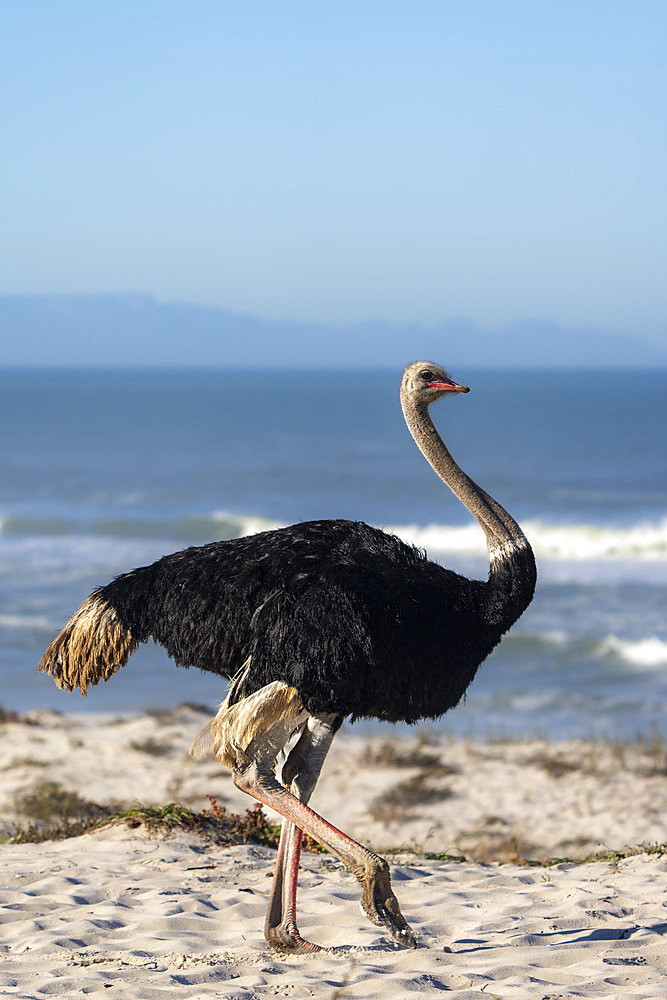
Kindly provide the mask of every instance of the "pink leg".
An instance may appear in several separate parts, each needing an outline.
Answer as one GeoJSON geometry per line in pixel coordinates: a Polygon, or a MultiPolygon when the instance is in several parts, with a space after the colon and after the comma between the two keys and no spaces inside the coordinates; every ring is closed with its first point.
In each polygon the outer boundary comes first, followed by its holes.
{"type": "Polygon", "coordinates": [[[265,925],[265,936],[269,944],[277,951],[290,952],[311,952],[333,950],[324,948],[303,938],[298,929],[296,921],[296,902],[297,884],[302,835],[302,831],[292,823],[285,819],[283,822],[273,885],[265,925]]]}
{"type": "MultiPolygon", "coordinates": [[[[275,873],[265,925],[265,938],[275,950],[286,952],[310,952],[328,950],[303,938],[298,929],[296,921],[296,901],[298,873],[303,831],[287,819],[283,819],[275,873]]],[[[290,754],[283,768],[282,777],[284,783],[297,798],[307,802],[311,795],[337,727],[332,726],[321,720],[310,719],[306,728],[290,754]]]]}
{"type": "MultiPolygon", "coordinates": [[[[296,910],[296,885],[301,838],[288,829],[292,825],[308,833],[352,870],[363,887],[362,907],[373,923],[386,926],[398,942],[409,947],[416,947],[415,938],[403,916],[393,891],[387,862],[334,827],[278,782],[267,759],[258,746],[254,755],[250,746],[247,751],[251,759],[247,765],[234,772],[233,779],[237,787],[282,815],[288,822],[281,836],[278,862],[267,920],[267,940],[274,946],[298,951],[318,949],[300,937],[293,918],[296,910]]],[[[306,797],[314,786],[314,779],[306,797]]]]}

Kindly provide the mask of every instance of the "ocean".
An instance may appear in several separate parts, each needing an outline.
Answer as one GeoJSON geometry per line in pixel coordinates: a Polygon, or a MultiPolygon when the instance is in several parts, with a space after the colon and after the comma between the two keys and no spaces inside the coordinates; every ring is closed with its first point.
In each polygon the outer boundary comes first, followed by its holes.
{"type": "MultiPolygon", "coordinates": [[[[399,371],[268,371],[260,367],[234,371],[0,371],[0,403],[4,474],[0,488],[0,705],[20,712],[35,708],[126,713],[187,703],[216,705],[224,695],[224,680],[196,670],[177,669],[158,646],[143,646],[122,672],[82,697],[59,691],[36,667],[45,646],[90,591],[118,574],[180,548],[312,518],[346,517],[381,526],[426,549],[431,558],[465,574],[484,579],[489,569],[482,530],[421,458],[405,427],[398,402],[399,371]]],[[[667,462],[667,371],[492,371],[475,369],[450,373],[472,389],[468,395],[443,399],[431,408],[434,419],[459,464],[519,520],[537,553],[539,580],[533,604],[480,669],[465,702],[439,720],[424,724],[428,730],[476,737],[533,734],[551,737],[667,738],[667,462]]],[[[356,726],[392,732],[390,725],[359,722],[356,726]]]]}

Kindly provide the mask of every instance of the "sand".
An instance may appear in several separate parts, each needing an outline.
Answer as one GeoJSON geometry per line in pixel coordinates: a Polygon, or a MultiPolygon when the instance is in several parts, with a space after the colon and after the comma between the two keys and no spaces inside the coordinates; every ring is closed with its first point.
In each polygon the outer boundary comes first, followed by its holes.
{"type": "MultiPolygon", "coordinates": [[[[395,892],[421,946],[415,951],[394,947],[388,935],[361,915],[357,881],[329,855],[304,854],[299,894],[300,930],[315,942],[341,947],[340,953],[282,957],[269,950],[261,934],[276,851],[251,843],[224,849],[190,834],[159,835],[121,825],[67,840],[0,845],[0,995],[23,997],[99,995],[121,998],[293,997],[352,998],[436,997],[446,990],[461,998],[667,998],[667,856],[653,850],[602,861],[517,864],[518,858],[583,858],[593,850],[622,851],[667,840],[664,822],[667,774],[664,748],[565,742],[392,741],[389,726],[385,736],[369,738],[348,729],[337,736],[312,806],[378,850],[390,850],[395,892]],[[429,859],[425,851],[465,855],[465,861],[429,859]]],[[[159,803],[176,800],[200,810],[208,795],[240,812],[251,805],[214,761],[196,762],[185,753],[205,716],[191,708],[184,709],[130,719],[34,713],[31,726],[21,721],[0,726],[0,833],[29,822],[20,805],[39,782],[54,781],[94,802],[159,803]]]]}

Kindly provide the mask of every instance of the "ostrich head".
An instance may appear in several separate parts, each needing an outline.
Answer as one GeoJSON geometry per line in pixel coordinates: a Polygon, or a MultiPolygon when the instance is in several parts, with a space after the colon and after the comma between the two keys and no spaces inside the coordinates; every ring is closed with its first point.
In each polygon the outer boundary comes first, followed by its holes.
{"type": "Polygon", "coordinates": [[[426,361],[418,361],[411,364],[405,369],[401,386],[401,399],[409,400],[415,405],[428,405],[436,399],[447,393],[467,393],[470,388],[454,383],[442,366],[426,361]]]}

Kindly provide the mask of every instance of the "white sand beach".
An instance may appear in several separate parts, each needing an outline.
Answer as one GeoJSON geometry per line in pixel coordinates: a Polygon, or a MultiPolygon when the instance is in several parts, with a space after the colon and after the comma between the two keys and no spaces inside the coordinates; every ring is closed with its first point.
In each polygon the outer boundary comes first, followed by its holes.
{"type": "MultiPolygon", "coordinates": [[[[0,845],[0,991],[14,997],[101,995],[123,998],[293,997],[353,998],[434,997],[448,991],[461,998],[667,998],[667,856],[648,846],[666,842],[667,759],[663,747],[529,741],[477,743],[444,739],[397,741],[387,726],[386,735],[369,738],[350,728],[337,737],[311,805],[353,836],[390,855],[395,891],[421,946],[416,950],[401,949],[361,914],[357,881],[331,855],[304,853],[299,894],[300,929],[306,937],[342,951],[287,958],[271,952],[261,934],[276,851],[250,842],[226,848],[181,831],[166,835],[121,824],[65,840],[0,845]],[[523,859],[570,859],[530,865],[516,863],[523,859]],[[465,861],[428,857],[435,852],[467,857],[465,861]],[[605,860],[579,861],[596,851],[608,852],[605,860]],[[619,856],[642,845],[648,849],[628,857],[619,856]]],[[[160,804],[176,800],[196,810],[211,806],[206,796],[239,813],[252,805],[214,761],[194,761],[186,752],[205,715],[186,708],[128,719],[43,712],[0,725],[0,828],[5,838],[32,820],[26,808],[45,781],[97,803],[160,804]]]]}

